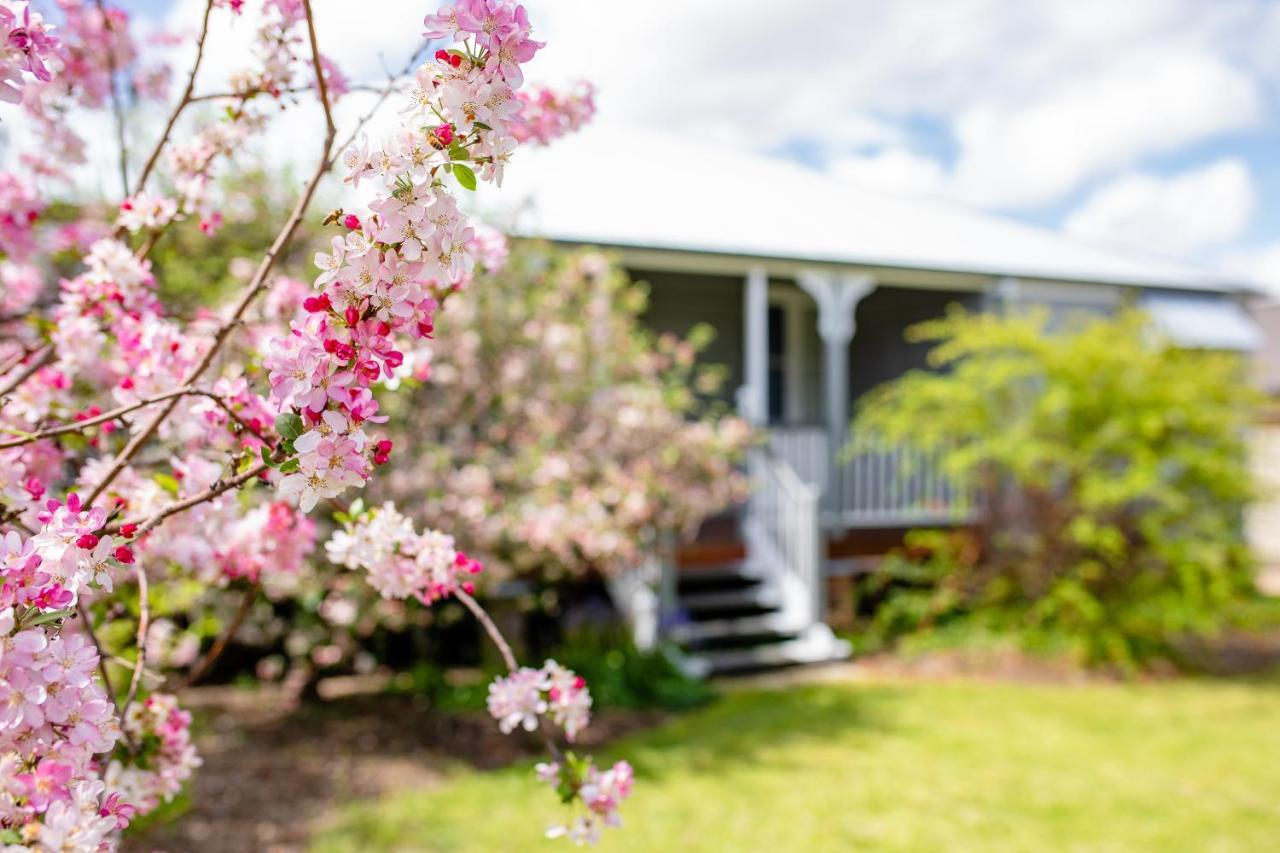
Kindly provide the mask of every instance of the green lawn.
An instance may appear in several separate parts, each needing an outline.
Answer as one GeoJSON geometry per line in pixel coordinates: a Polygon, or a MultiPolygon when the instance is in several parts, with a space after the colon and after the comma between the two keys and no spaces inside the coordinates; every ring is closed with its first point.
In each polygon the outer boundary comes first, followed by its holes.
{"type": "MultiPolygon", "coordinates": [[[[638,786],[624,810],[625,827],[610,831],[600,851],[1027,850],[1280,851],[1280,683],[1187,682],[1125,685],[1047,686],[1000,683],[852,683],[730,693],[710,707],[616,744],[610,755],[627,757],[637,768],[638,786]]],[[[524,766],[491,773],[461,771],[433,790],[407,791],[380,803],[352,805],[314,845],[317,851],[424,850],[518,851],[567,849],[567,842],[543,840],[540,830],[560,809],[524,766]]]]}

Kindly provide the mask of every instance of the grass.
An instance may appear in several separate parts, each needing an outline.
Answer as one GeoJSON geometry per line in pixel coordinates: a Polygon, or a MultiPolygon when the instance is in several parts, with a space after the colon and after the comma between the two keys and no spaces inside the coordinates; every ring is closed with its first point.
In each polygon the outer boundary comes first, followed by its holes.
{"type": "MultiPolygon", "coordinates": [[[[1052,850],[1273,851],[1280,836],[1280,682],[1183,681],[1141,684],[1038,685],[1003,683],[849,683],[731,692],[711,706],[614,745],[608,757],[627,757],[637,769],[637,789],[624,809],[625,827],[609,832],[601,851],[1052,850]]],[[[533,851],[562,849],[540,837],[543,825],[559,817],[559,807],[524,765],[495,772],[458,771],[434,789],[403,792],[380,802],[351,804],[313,844],[316,851],[428,850],[533,851]]]]}

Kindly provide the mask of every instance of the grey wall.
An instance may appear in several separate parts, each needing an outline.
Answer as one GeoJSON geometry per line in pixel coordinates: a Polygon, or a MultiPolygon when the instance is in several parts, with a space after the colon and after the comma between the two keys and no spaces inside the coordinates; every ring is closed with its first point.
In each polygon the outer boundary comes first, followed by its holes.
{"type": "Polygon", "coordinates": [[[742,383],[743,347],[743,281],[741,277],[717,276],[630,270],[633,279],[647,283],[650,289],[649,308],[642,320],[656,332],[671,332],[684,337],[697,323],[708,323],[717,330],[716,338],[702,353],[704,363],[725,365],[728,369],[728,376],[720,394],[726,403],[733,405],[735,391],[742,383]]]}
{"type": "Polygon", "coordinates": [[[880,286],[861,301],[856,310],[857,327],[850,348],[850,380],[852,401],[881,383],[895,378],[910,370],[926,367],[926,354],[931,347],[927,344],[912,344],[905,340],[905,329],[916,323],[943,316],[950,304],[960,304],[977,311],[981,304],[981,295],[972,293],[946,292],[880,286]]]}

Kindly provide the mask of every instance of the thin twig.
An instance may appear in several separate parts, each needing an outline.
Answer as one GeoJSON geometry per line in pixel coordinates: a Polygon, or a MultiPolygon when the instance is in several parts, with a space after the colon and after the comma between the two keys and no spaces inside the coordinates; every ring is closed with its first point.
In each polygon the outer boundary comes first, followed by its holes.
{"type": "Polygon", "coordinates": [[[158,141],[148,158],[140,174],[132,196],[142,191],[162,152],[167,143],[179,117],[190,103],[197,75],[203,59],[205,41],[208,33],[210,16],[215,0],[207,0],[199,36],[197,41],[196,56],[182,96],[169,117],[158,141]]]}
{"type": "Polygon", "coordinates": [[[102,423],[112,421],[139,409],[173,398],[191,394],[208,395],[208,392],[199,392],[187,387],[183,387],[136,401],[83,420],[39,430],[25,435],[20,438],[0,442],[0,450],[22,446],[33,442],[71,432],[79,432],[102,423]]]}
{"type": "Polygon", "coordinates": [[[149,599],[149,588],[147,574],[143,566],[140,562],[135,568],[139,590],[139,616],[135,639],[135,644],[137,649],[136,662],[125,699],[120,708],[120,716],[122,720],[136,697],[140,684],[146,661],[146,649],[150,622],[149,599]]]}
{"type": "Polygon", "coordinates": [[[191,687],[199,681],[222,654],[247,617],[257,597],[258,588],[255,584],[247,588],[232,619],[202,658],[198,661],[182,684],[183,688],[191,687]]]}
{"type": "Polygon", "coordinates": [[[377,112],[395,90],[400,80],[410,73],[417,64],[421,56],[425,53],[431,42],[423,41],[419,46],[410,56],[400,71],[394,75],[390,75],[378,98],[371,107],[357,122],[350,134],[335,148],[335,152],[342,152],[352,143],[360,131],[377,112]]]}
{"type": "Polygon", "coordinates": [[[42,367],[54,358],[53,344],[47,343],[30,356],[26,366],[0,385],[0,399],[12,392],[38,371],[42,367]]]}
{"type": "Polygon", "coordinates": [[[117,533],[126,524],[136,524],[135,536],[140,536],[155,528],[166,519],[213,499],[254,479],[267,470],[268,466],[264,462],[259,462],[243,472],[227,480],[220,481],[201,492],[167,506],[148,517],[104,528],[104,533],[117,533]]]}
{"type": "MultiPolygon", "coordinates": [[[[98,670],[104,689],[114,706],[118,717],[120,713],[120,706],[107,667],[107,656],[93,626],[91,616],[82,600],[77,600],[77,611],[84,629],[96,651],[98,658],[98,670]]],[[[122,734],[128,744],[132,749],[132,742],[128,732],[124,731],[122,726],[122,734]]]]}
{"type": "Polygon", "coordinates": [[[509,644],[489,615],[474,598],[463,590],[456,590],[455,595],[480,623],[500,653],[510,673],[518,672],[519,665],[509,644]]]}
{"type": "MultiPolygon", "coordinates": [[[[109,91],[117,138],[120,177],[122,182],[122,193],[129,195],[128,162],[128,150],[126,138],[124,113],[117,88],[117,70],[115,51],[108,48],[106,58],[109,74],[109,91]]],[[[103,19],[103,26],[109,36],[114,34],[114,29],[103,0],[96,0],[96,6],[103,19]]]]}
{"type": "MultiPolygon", "coordinates": [[[[519,669],[519,664],[509,644],[485,609],[469,594],[459,588],[454,594],[481,624],[489,638],[498,650],[510,674],[515,674],[519,669]]],[[[538,732],[546,748],[556,761],[561,762],[565,759],[562,752],[549,730],[545,720],[540,719],[538,732]]]]}

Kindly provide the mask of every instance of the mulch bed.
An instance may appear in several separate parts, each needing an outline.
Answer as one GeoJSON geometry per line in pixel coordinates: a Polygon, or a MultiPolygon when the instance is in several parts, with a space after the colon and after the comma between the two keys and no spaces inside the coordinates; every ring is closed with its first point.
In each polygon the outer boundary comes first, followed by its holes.
{"type": "MultiPolygon", "coordinates": [[[[178,817],[125,839],[125,851],[192,851],[196,853],[304,851],[311,833],[334,817],[335,811],[353,800],[375,798],[392,791],[437,784],[459,762],[484,771],[542,754],[537,741],[528,735],[502,736],[492,718],[480,713],[447,713],[436,711],[414,697],[387,695],[354,696],[290,707],[283,691],[224,688],[196,688],[183,697],[197,717],[197,745],[205,763],[190,782],[190,804],[178,817]]],[[[664,716],[658,712],[605,711],[597,715],[579,741],[587,750],[628,733],[656,725],[664,716]]]]}

